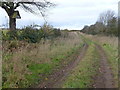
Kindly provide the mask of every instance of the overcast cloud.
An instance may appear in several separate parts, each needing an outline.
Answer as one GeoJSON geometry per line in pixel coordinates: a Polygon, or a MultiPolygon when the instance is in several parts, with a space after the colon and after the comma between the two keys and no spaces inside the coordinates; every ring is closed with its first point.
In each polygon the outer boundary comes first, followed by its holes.
{"type": "MultiPolygon", "coordinates": [[[[118,1],[120,0],[49,0],[55,3],[58,5],[54,8],[51,8],[47,13],[47,18],[46,18],[49,24],[53,25],[55,27],[63,29],[67,28],[68,29],[81,29],[85,26],[83,25],[89,25],[94,24],[97,20],[99,16],[100,13],[107,10],[114,10],[117,17],[118,9],[118,1]]],[[[17,28],[20,28],[34,23],[35,24],[42,25],[44,23],[44,19],[40,16],[34,15],[30,13],[28,13],[24,11],[19,8],[17,9],[20,10],[20,14],[22,18],[17,20],[17,28]]],[[[8,22],[8,17],[6,13],[3,9],[0,8],[0,25],[7,24],[8,22]]],[[[8,25],[7,26],[8,28],[8,25]]]]}

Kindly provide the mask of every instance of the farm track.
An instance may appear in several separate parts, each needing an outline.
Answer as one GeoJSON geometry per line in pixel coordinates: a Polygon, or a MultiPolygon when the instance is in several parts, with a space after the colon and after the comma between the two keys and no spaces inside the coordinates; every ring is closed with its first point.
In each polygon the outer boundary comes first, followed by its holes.
{"type": "MultiPolygon", "coordinates": [[[[80,53],[77,58],[76,60],[75,58],[65,66],[62,67],[62,68],[55,72],[47,78],[49,79],[47,80],[46,80],[41,83],[36,87],[39,88],[60,88],[62,84],[63,84],[66,79],[66,78],[70,73],[72,69],[74,69],[81,60],[84,56],[85,57],[86,52],[88,48],[88,44],[86,44],[82,47],[84,48],[81,48],[80,53]]],[[[94,83],[93,88],[116,88],[115,85],[113,77],[112,70],[111,70],[107,60],[108,59],[106,54],[104,50],[100,45],[96,44],[95,45],[96,49],[98,52],[98,53],[100,56],[99,61],[100,59],[99,64],[100,66],[98,72],[97,70],[97,75],[92,79],[94,79],[94,83]]]]}
{"type": "Polygon", "coordinates": [[[96,48],[100,56],[100,65],[99,69],[98,74],[94,79],[95,83],[94,81],[95,85],[94,83],[94,88],[115,88],[114,81],[113,77],[112,72],[109,65],[108,64],[107,59],[108,59],[106,54],[102,47],[100,45],[96,45],[96,48]]]}
{"type": "Polygon", "coordinates": [[[81,47],[80,53],[76,60],[73,60],[65,66],[60,69],[52,74],[52,75],[49,76],[47,81],[43,81],[43,82],[39,84],[37,88],[56,88],[61,87],[61,85],[64,80],[69,74],[72,69],[76,66],[77,66],[77,65],[83,57],[84,57],[87,50],[88,46],[86,43],[83,47],[82,49],[81,47]]]}

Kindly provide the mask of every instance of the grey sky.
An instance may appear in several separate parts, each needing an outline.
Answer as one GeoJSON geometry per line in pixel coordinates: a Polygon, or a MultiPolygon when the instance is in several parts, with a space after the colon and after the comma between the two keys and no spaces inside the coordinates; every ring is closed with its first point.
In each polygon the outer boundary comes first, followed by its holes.
{"type": "MultiPolygon", "coordinates": [[[[67,28],[68,29],[81,29],[85,26],[83,25],[89,25],[94,24],[97,20],[99,16],[100,13],[107,10],[114,10],[117,16],[118,10],[118,1],[120,0],[49,0],[57,4],[58,5],[54,8],[51,8],[47,13],[47,18],[46,18],[49,24],[53,25],[55,27],[63,29],[67,28]]],[[[18,28],[23,27],[27,25],[34,24],[42,25],[44,22],[43,18],[41,16],[37,16],[30,13],[28,13],[18,8],[20,11],[20,12],[22,19],[18,19],[17,22],[17,26],[18,28]]],[[[6,13],[3,9],[0,8],[0,25],[5,24],[7,24],[8,20],[8,17],[6,13]]]]}

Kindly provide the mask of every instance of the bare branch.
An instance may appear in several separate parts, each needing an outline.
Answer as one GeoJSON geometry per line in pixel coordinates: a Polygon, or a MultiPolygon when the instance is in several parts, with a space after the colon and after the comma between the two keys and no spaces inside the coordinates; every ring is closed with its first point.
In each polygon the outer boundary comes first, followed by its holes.
{"type": "Polygon", "coordinates": [[[17,5],[14,6],[14,10],[15,9],[20,6],[20,3],[19,2],[15,4],[17,5]]]}
{"type": "Polygon", "coordinates": [[[2,3],[1,6],[7,13],[9,16],[10,12],[9,14],[9,8],[4,4],[6,3],[2,3]]]}

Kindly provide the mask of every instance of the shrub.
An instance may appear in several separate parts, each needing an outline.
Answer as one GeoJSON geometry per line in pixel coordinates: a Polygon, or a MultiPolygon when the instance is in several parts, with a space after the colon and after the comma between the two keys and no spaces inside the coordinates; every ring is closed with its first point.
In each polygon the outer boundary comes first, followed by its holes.
{"type": "Polygon", "coordinates": [[[39,31],[28,28],[25,28],[22,32],[19,39],[21,40],[25,40],[25,41],[33,43],[39,42],[41,38],[40,39],[39,31]]]}
{"type": "Polygon", "coordinates": [[[53,31],[54,33],[54,37],[57,37],[61,35],[60,29],[56,29],[56,27],[53,31]]]}
{"type": "Polygon", "coordinates": [[[3,39],[4,40],[13,40],[18,39],[19,36],[17,30],[12,30],[8,31],[5,35],[5,33],[2,33],[3,39]]]}
{"type": "Polygon", "coordinates": [[[52,26],[45,24],[39,29],[37,29],[32,26],[28,26],[20,30],[7,31],[7,33],[2,33],[3,37],[3,41],[4,39],[5,41],[8,40],[12,41],[10,40],[15,40],[26,41],[30,43],[35,43],[40,42],[41,38],[46,39],[50,39],[55,38],[61,35],[61,33],[60,29],[56,29],[55,27],[55,30],[52,26]]]}

